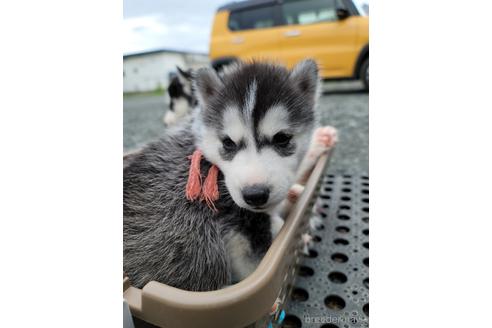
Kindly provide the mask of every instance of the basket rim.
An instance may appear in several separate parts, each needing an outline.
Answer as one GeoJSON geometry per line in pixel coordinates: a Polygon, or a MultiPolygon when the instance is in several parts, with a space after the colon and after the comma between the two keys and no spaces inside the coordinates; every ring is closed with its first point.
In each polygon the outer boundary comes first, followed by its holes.
{"type": "Polygon", "coordinates": [[[141,290],[132,286],[128,277],[124,277],[124,299],[128,302],[132,314],[143,320],[156,324],[162,324],[171,320],[175,322],[187,321],[187,316],[192,316],[197,320],[202,317],[210,318],[214,317],[213,311],[228,312],[227,316],[233,316],[238,327],[245,326],[255,321],[252,316],[260,317],[268,313],[268,310],[274,302],[281,288],[281,282],[282,278],[277,276],[283,271],[289,247],[298,232],[303,216],[309,208],[310,200],[317,190],[318,185],[333,150],[333,148],[319,158],[307,181],[304,191],[289,213],[283,226],[265,255],[254,272],[238,283],[218,290],[210,291],[188,291],[180,289],[155,281],[150,281],[141,290]],[[172,320],[168,314],[172,314],[172,320]],[[248,315],[243,314],[248,311],[248,315]]]}

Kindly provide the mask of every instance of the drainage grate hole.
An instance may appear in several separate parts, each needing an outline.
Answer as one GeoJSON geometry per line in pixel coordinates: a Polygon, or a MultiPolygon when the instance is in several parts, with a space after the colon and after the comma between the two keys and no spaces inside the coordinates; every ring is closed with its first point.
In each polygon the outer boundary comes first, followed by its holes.
{"type": "Polygon", "coordinates": [[[322,212],[319,213],[322,218],[326,218],[327,216],[328,215],[322,212]]]}
{"type": "Polygon", "coordinates": [[[325,187],[324,190],[327,192],[331,192],[332,190],[333,189],[329,187],[325,187]]]}
{"type": "Polygon", "coordinates": [[[369,177],[365,176],[360,177],[365,180],[369,180],[369,177]]]}
{"type": "Polygon", "coordinates": [[[369,203],[369,199],[368,198],[364,198],[361,200],[365,203],[369,203]]]}
{"type": "Polygon", "coordinates": [[[300,266],[298,271],[298,275],[304,277],[309,277],[314,275],[314,271],[311,267],[305,266],[300,266]]]}
{"type": "Polygon", "coordinates": [[[346,221],[344,220],[349,220],[350,218],[350,216],[345,214],[340,214],[339,216],[338,214],[338,219],[342,220],[346,221]]]}
{"type": "Polygon", "coordinates": [[[327,181],[326,184],[332,185],[333,183],[333,181],[327,181]]]}
{"type": "Polygon", "coordinates": [[[345,234],[349,232],[351,230],[348,227],[344,226],[337,226],[335,230],[340,233],[345,234]]]}
{"type": "Polygon", "coordinates": [[[347,281],[347,277],[344,273],[336,271],[335,271],[328,274],[328,277],[331,282],[341,284],[346,282],[347,281]]]}
{"type": "Polygon", "coordinates": [[[369,289],[369,278],[365,278],[363,281],[363,285],[368,289],[369,289]]]}
{"type": "Polygon", "coordinates": [[[282,328],[300,328],[302,327],[302,323],[300,319],[296,316],[294,315],[288,314],[285,318],[282,325],[282,328]]]}
{"type": "Polygon", "coordinates": [[[348,261],[348,256],[342,253],[334,253],[333,255],[332,253],[331,259],[335,262],[340,263],[344,263],[348,261]]]}
{"type": "Polygon", "coordinates": [[[358,292],[354,290],[355,291],[352,291],[353,296],[354,295],[357,295],[358,293],[358,292]]]}
{"type": "Polygon", "coordinates": [[[346,193],[351,192],[351,189],[349,188],[344,188],[343,187],[342,192],[348,192],[346,193]]]}
{"type": "Polygon", "coordinates": [[[309,254],[307,255],[303,254],[305,257],[314,258],[318,256],[318,252],[317,251],[313,249],[309,249],[309,254]]]}
{"type": "Polygon", "coordinates": [[[346,196],[342,196],[340,199],[343,201],[349,201],[352,199],[350,197],[346,196]]]}
{"type": "Polygon", "coordinates": [[[368,189],[364,189],[363,188],[362,193],[368,195],[369,194],[369,190],[368,189]]]}
{"type": "Polygon", "coordinates": [[[364,242],[363,245],[364,248],[369,249],[369,242],[364,242]]]}
{"type": "Polygon", "coordinates": [[[315,227],[317,228],[315,229],[320,230],[324,230],[325,228],[326,227],[322,224],[319,225],[315,227]]]}
{"type": "Polygon", "coordinates": [[[363,263],[365,265],[368,267],[369,267],[369,258],[364,258],[363,263]]]}
{"type": "Polygon", "coordinates": [[[341,238],[336,239],[334,240],[334,244],[339,245],[348,245],[349,243],[349,241],[345,239],[341,238]]]}
{"type": "Polygon", "coordinates": [[[329,205],[328,204],[324,204],[323,203],[322,208],[329,208],[329,205]]]}
{"type": "Polygon", "coordinates": [[[307,291],[305,289],[296,287],[296,288],[293,289],[291,295],[291,299],[295,301],[302,302],[306,301],[309,297],[309,295],[307,291]]]}
{"type": "Polygon", "coordinates": [[[344,181],[343,184],[346,185],[350,185],[353,183],[350,181],[344,181]]]}
{"type": "Polygon", "coordinates": [[[358,271],[358,269],[359,268],[355,267],[354,266],[353,271],[358,271]]]}
{"type": "Polygon", "coordinates": [[[368,207],[364,207],[362,210],[367,213],[369,213],[369,208],[368,207]]]}
{"type": "Polygon", "coordinates": [[[340,205],[339,208],[339,210],[350,210],[351,208],[350,206],[346,205],[340,205]]]}
{"type": "Polygon", "coordinates": [[[320,195],[320,198],[325,199],[329,199],[327,200],[331,199],[331,196],[329,195],[320,195]]]}
{"type": "Polygon", "coordinates": [[[367,302],[363,307],[363,311],[366,316],[369,316],[369,305],[367,302]]]}
{"type": "Polygon", "coordinates": [[[363,222],[368,223],[369,221],[369,217],[363,217],[362,220],[363,222]]]}
{"type": "Polygon", "coordinates": [[[369,229],[365,229],[361,232],[365,235],[368,236],[369,234],[369,229]]]}
{"type": "Polygon", "coordinates": [[[334,324],[330,323],[329,324],[325,324],[320,327],[322,328],[338,328],[340,327],[334,324]]]}
{"type": "Polygon", "coordinates": [[[319,236],[315,235],[313,238],[313,241],[318,242],[319,242],[323,239],[319,236]]]}
{"type": "Polygon", "coordinates": [[[330,295],[325,298],[324,302],[327,308],[334,310],[341,310],[345,308],[345,301],[340,297],[336,295],[330,295]]]}

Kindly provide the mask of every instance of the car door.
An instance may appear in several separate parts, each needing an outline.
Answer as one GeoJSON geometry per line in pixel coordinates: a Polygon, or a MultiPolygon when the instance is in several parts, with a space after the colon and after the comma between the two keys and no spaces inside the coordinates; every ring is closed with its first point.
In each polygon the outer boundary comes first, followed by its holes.
{"type": "Polygon", "coordinates": [[[280,43],[281,58],[290,68],[299,61],[307,57],[315,59],[320,67],[320,75],[325,78],[346,77],[351,77],[356,57],[355,45],[357,36],[357,22],[349,17],[341,20],[337,16],[337,9],[344,6],[342,0],[284,0],[280,7],[280,12],[284,25],[281,30],[280,43]]]}
{"type": "Polygon", "coordinates": [[[263,58],[276,59],[279,49],[280,33],[278,25],[278,12],[275,7],[275,4],[267,4],[230,12],[228,27],[230,31],[228,35],[230,53],[242,59],[263,58]]]}

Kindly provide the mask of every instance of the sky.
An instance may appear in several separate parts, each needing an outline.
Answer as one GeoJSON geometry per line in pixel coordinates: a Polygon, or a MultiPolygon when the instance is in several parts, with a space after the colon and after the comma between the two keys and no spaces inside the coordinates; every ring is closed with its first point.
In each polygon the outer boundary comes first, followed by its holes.
{"type": "Polygon", "coordinates": [[[127,54],[163,48],[177,50],[182,50],[195,52],[208,53],[210,34],[213,18],[217,8],[231,1],[225,0],[124,0],[124,19],[123,24],[124,34],[123,38],[124,42],[123,53],[127,54]]]}

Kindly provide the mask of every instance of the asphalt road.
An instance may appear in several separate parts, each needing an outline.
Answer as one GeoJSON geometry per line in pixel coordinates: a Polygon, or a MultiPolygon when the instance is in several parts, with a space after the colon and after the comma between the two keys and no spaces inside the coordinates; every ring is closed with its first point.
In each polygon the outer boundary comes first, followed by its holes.
{"type": "MultiPolygon", "coordinates": [[[[339,131],[339,142],[327,172],[335,174],[368,175],[368,94],[362,91],[362,85],[358,82],[326,82],[323,86],[323,92],[318,105],[321,124],[335,126],[339,131]]],[[[124,148],[125,152],[141,147],[148,142],[156,139],[166,131],[162,119],[167,106],[167,102],[164,96],[133,95],[124,97],[124,148]]]]}

